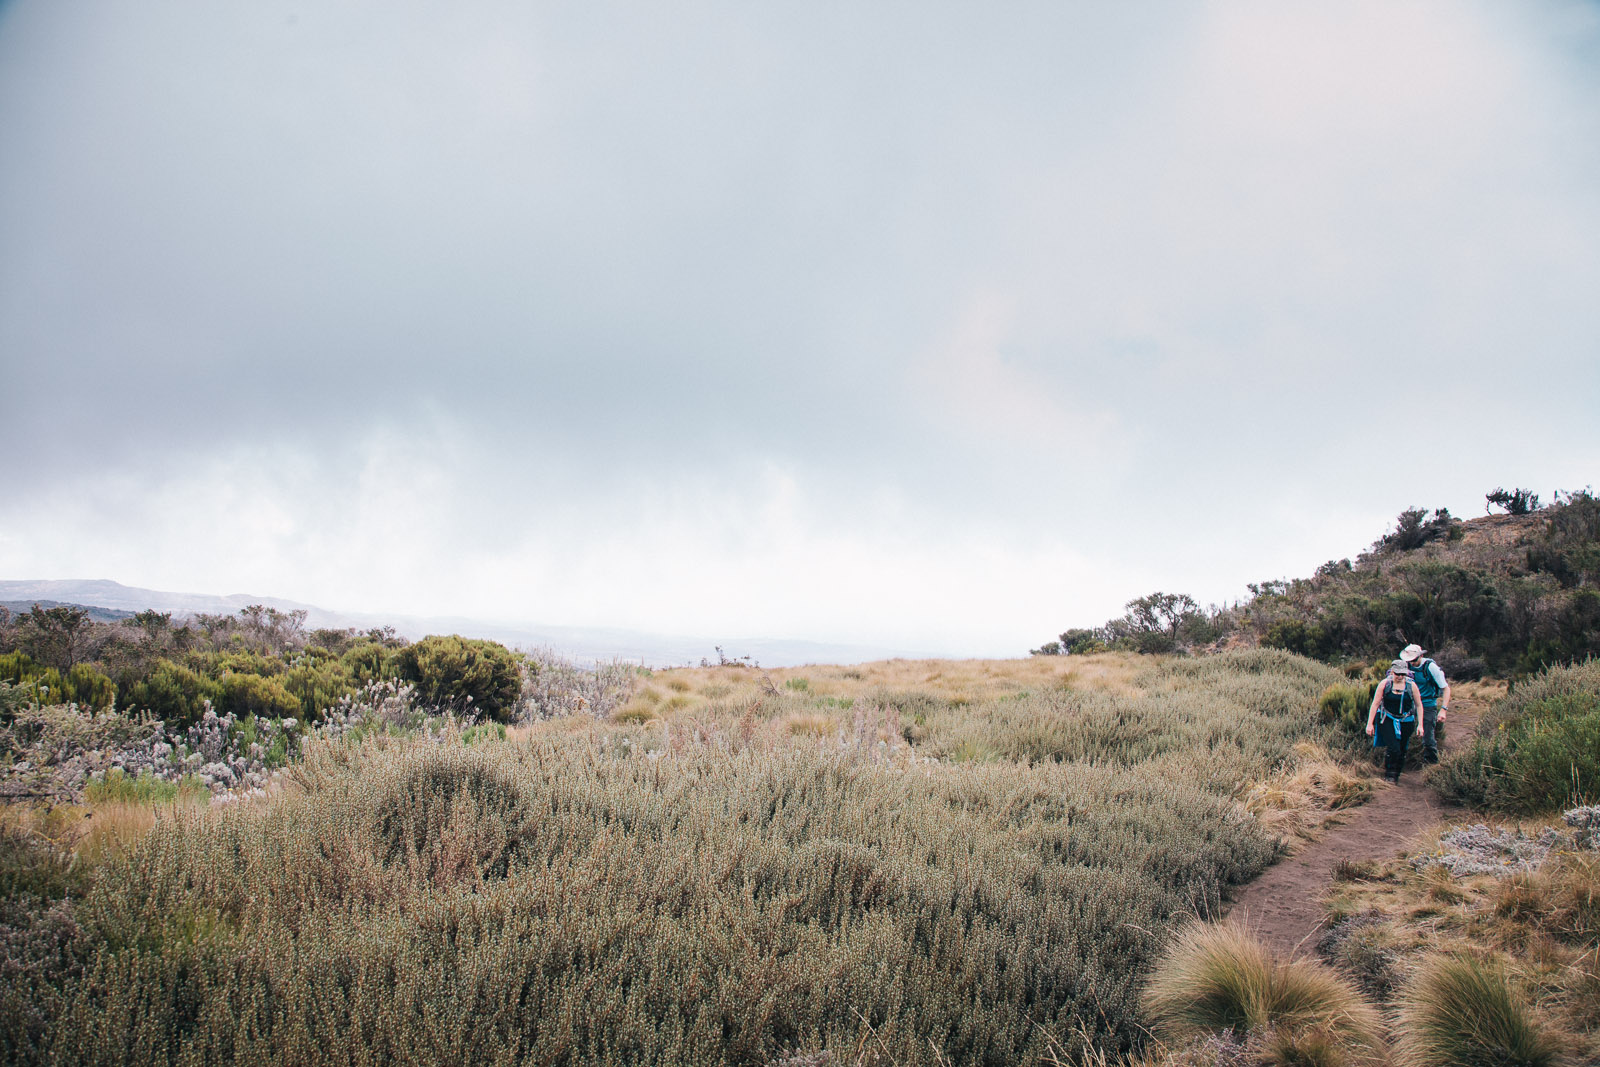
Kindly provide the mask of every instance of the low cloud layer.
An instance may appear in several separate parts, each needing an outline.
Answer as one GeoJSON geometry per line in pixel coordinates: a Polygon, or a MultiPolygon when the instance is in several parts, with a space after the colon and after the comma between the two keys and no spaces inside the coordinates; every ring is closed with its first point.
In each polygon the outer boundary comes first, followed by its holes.
{"type": "Polygon", "coordinates": [[[1600,10],[1592,4],[1175,5],[1121,12],[1043,5],[982,13],[954,7],[484,5],[104,3],[80,7],[12,0],[0,17],[0,339],[11,490],[0,505],[0,572],[12,577],[105,577],[155,587],[272,593],[336,607],[874,642],[972,652],[1016,651],[1159,586],[1223,600],[1257,580],[1356,552],[1411,503],[1474,513],[1495,484],[1581,488],[1600,462],[1600,10]]]}

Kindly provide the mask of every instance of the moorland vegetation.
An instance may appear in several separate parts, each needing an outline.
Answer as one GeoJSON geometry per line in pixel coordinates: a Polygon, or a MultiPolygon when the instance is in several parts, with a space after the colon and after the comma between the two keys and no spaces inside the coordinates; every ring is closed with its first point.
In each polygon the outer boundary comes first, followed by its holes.
{"type": "Polygon", "coordinates": [[[104,843],[91,863],[59,824],[86,821],[72,804],[10,822],[6,840],[6,1054],[15,1062],[96,1063],[804,1063],[825,1052],[840,1062],[1015,1064],[1140,1042],[1142,982],[1173,928],[1195,915],[1216,915],[1229,886],[1250,879],[1281,852],[1282,842],[1239,804],[1234,794],[1288,760],[1296,742],[1338,743],[1336,730],[1308,712],[1338,672],[1279,650],[1156,663],[1115,655],[1017,670],[929,665],[924,688],[898,688],[910,665],[775,672],[739,667],[639,675],[632,697],[608,716],[582,712],[505,724],[450,716],[433,726],[311,731],[266,797],[240,804],[173,799],[123,847],[104,843]]]}

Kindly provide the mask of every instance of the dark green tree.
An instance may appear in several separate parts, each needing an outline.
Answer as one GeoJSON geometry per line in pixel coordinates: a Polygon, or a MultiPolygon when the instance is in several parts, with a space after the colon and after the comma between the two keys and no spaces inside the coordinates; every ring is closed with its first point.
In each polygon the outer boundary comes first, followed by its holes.
{"type": "Polygon", "coordinates": [[[58,605],[47,609],[34,604],[31,610],[20,617],[21,647],[40,663],[64,672],[79,661],[90,630],[89,612],[83,608],[71,605],[58,605]]]}
{"type": "Polygon", "coordinates": [[[1486,495],[1486,511],[1492,506],[1499,506],[1512,515],[1526,515],[1540,508],[1540,497],[1529,489],[1519,488],[1509,491],[1498,487],[1486,495]]]}

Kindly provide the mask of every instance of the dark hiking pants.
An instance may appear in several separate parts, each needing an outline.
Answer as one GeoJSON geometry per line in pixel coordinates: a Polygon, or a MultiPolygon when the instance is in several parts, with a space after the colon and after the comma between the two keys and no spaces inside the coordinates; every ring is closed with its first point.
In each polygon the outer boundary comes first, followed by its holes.
{"type": "Polygon", "coordinates": [[[1397,782],[1403,768],[1408,744],[1417,727],[1416,719],[1398,722],[1398,737],[1396,730],[1396,720],[1384,714],[1376,725],[1375,732],[1383,742],[1385,749],[1385,776],[1397,782]]]}
{"type": "Polygon", "coordinates": [[[1438,763],[1437,726],[1437,720],[1438,710],[1437,706],[1425,704],[1422,719],[1423,728],[1422,732],[1423,752],[1423,758],[1430,763],[1438,763]]]}

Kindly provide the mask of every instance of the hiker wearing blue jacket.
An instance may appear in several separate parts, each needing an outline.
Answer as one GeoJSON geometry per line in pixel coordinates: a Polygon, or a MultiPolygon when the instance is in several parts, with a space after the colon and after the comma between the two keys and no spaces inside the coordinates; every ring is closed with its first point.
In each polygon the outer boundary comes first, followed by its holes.
{"type": "Polygon", "coordinates": [[[1408,663],[1402,659],[1396,659],[1374,694],[1365,733],[1373,739],[1374,747],[1385,747],[1385,779],[1397,784],[1403,767],[1408,743],[1416,728],[1422,705],[1422,698],[1408,663]]]}
{"type": "Polygon", "coordinates": [[[1439,759],[1437,744],[1436,724],[1446,722],[1451,690],[1442,670],[1435,661],[1425,656],[1422,647],[1410,643],[1402,651],[1400,659],[1405,661],[1412,671],[1423,704],[1422,721],[1423,757],[1427,763],[1437,763],[1439,759]]]}

